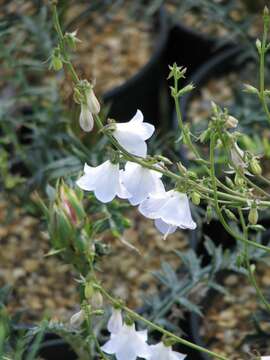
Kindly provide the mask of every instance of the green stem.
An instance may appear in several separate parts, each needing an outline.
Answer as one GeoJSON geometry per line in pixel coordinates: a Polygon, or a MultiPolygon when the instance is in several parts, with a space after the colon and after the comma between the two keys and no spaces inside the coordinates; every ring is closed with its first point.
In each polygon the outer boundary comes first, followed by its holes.
{"type": "Polygon", "coordinates": [[[267,42],[267,38],[268,26],[264,23],[263,37],[261,45],[261,48],[259,52],[259,63],[260,61],[259,70],[259,98],[263,107],[264,110],[267,117],[268,122],[270,123],[270,112],[267,103],[265,93],[265,58],[267,42]]]}
{"type": "Polygon", "coordinates": [[[214,152],[216,141],[216,133],[212,133],[210,139],[210,159],[211,179],[214,192],[214,195],[215,209],[220,221],[227,232],[237,240],[242,241],[242,242],[253,246],[264,250],[268,252],[270,251],[270,248],[261,244],[257,243],[256,243],[241,236],[234,232],[227,223],[225,219],[219,206],[218,199],[218,194],[216,180],[215,173],[215,169],[214,152]]]}
{"type": "MultiPolygon", "coordinates": [[[[183,176],[178,175],[167,169],[152,165],[146,160],[142,158],[134,156],[126,151],[116,140],[110,132],[106,131],[105,133],[109,139],[112,144],[122,153],[126,160],[131,161],[137,163],[146,168],[157,171],[170,178],[176,182],[187,181],[183,176]]],[[[66,64],[67,68],[70,73],[75,84],[80,81],[72,64],[71,63],[66,51],[64,44],[64,37],[60,25],[57,13],[57,9],[56,6],[53,6],[53,14],[55,27],[59,38],[60,48],[66,64]]],[[[244,205],[246,205],[249,200],[251,202],[255,199],[247,199],[242,196],[238,196],[221,192],[220,191],[216,191],[219,197],[225,200],[229,200],[244,205]]],[[[191,179],[187,179],[188,183],[191,187],[196,189],[203,193],[210,195],[214,195],[214,190],[197,183],[191,179]]],[[[99,116],[95,115],[95,120],[99,130],[104,130],[102,122],[99,116]]],[[[263,249],[270,252],[270,248],[264,246],[250,241],[249,243],[253,246],[263,249]]],[[[266,201],[260,201],[260,204],[270,207],[270,202],[266,201]]],[[[180,108],[178,103],[178,112],[180,112],[180,108]]],[[[219,201],[217,198],[217,202],[219,201]]]]}
{"type": "Polygon", "coordinates": [[[142,316],[130,309],[126,306],[124,305],[118,300],[112,297],[104,288],[101,287],[99,288],[103,295],[114,305],[120,308],[121,308],[133,318],[133,319],[138,320],[144,323],[151,328],[158,331],[164,335],[165,335],[179,343],[198,351],[203,352],[211,356],[221,360],[229,360],[226,358],[216,353],[206,349],[202,347],[177,336],[158,325],[146,319],[142,316]]]}

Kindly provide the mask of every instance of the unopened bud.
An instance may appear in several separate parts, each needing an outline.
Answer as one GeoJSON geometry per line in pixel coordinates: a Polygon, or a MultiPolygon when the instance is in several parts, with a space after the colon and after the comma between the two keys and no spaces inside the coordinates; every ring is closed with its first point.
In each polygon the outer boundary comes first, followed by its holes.
{"type": "Polygon", "coordinates": [[[93,88],[90,88],[87,92],[86,96],[87,98],[87,103],[89,110],[91,113],[96,115],[97,114],[100,112],[100,105],[97,98],[94,93],[93,88]]]}
{"type": "Polygon", "coordinates": [[[87,104],[82,103],[81,106],[81,111],[79,119],[79,123],[81,128],[86,132],[91,132],[94,126],[94,121],[93,116],[87,105],[87,104]]]}
{"type": "Polygon", "coordinates": [[[230,178],[226,176],[225,179],[227,186],[228,186],[233,189],[235,186],[233,182],[230,178]]]}
{"type": "Polygon", "coordinates": [[[260,165],[258,160],[257,159],[253,157],[250,162],[250,168],[253,174],[256,175],[261,175],[262,173],[262,169],[260,165]]]}
{"type": "Polygon", "coordinates": [[[227,120],[226,118],[226,122],[225,124],[228,129],[232,128],[236,128],[238,125],[238,121],[235,117],[231,116],[228,116],[227,120]]]}
{"type": "Polygon", "coordinates": [[[63,68],[63,64],[61,58],[57,56],[52,56],[51,63],[50,67],[55,71],[58,71],[62,69],[63,68]]]}
{"type": "Polygon", "coordinates": [[[226,208],[224,210],[228,218],[233,221],[238,222],[238,220],[233,212],[226,208]]]}
{"type": "Polygon", "coordinates": [[[84,321],[85,319],[85,314],[83,310],[80,310],[80,311],[72,315],[72,317],[70,319],[70,323],[71,327],[76,329],[80,327],[84,321]]]}
{"type": "Polygon", "coordinates": [[[198,193],[194,191],[193,193],[192,191],[191,197],[192,201],[195,205],[199,205],[200,203],[201,198],[199,193],[198,193]]]}
{"type": "Polygon", "coordinates": [[[249,223],[253,225],[256,225],[258,221],[258,212],[256,206],[252,206],[249,212],[248,219],[249,223]]]}
{"type": "Polygon", "coordinates": [[[88,299],[92,298],[92,297],[94,293],[94,289],[91,283],[90,282],[85,284],[84,293],[86,299],[88,299]]]}
{"type": "Polygon", "coordinates": [[[100,291],[96,290],[88,300],[90,304],[93,308],[94,309],[98,309],[102,307],[103,303],[103,297],[100,291]]]}
{"type": "Polygon", "coordinates": [[[244,84],[244,91],[251,94],[258,94],[258,91],[255,87],[248,84],[244,84]]]}
{"type": "Polygon", "coordinates": [[[245,180],[242,176],[237,173],[235,175],[234,181],[237,186],[243,186],[245,184],[245,180]]]}
{"type": "Polygon", "coordinates": [[[258,38],[256,41],[256,47],[258,51],[259,55],[261,52],[261,42],[258,38]]]}
{"type": "Polygon", "coordinates": [[[77,30],[75,31],[70,33],[66,33],[64,37],[65,40],[67,44],[71,49],[75,49],[76,47],[76,43],[80,42],[81,41],[77,38],[76,34],[77,36],[77,30]]]}

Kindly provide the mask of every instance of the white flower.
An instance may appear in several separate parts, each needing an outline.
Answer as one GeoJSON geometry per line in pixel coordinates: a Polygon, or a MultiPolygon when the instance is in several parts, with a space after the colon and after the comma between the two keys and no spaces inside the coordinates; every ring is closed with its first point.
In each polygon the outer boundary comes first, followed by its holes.
{"type": "Polygon", "coordinates": [[[92,114],[98,114],[100,111],[100,105],[97,99],[93,90],[93,88],[90,88],[87,94],[87,103],[89,110],[92,114]]]}
{"type": "Polygon", "coordinates": [[[262,355],[261,360],[270,360],[270,356],[263,356],[262,355]]]}
{"type": "Polygon", "coordinates": [[[146,200],[141,203],[139,207],[139,211],[145,216],[151,219],[155,219],[155,224],[159,231],[165,235],[164,238],[169,234],[173,233],[178,227],[182,229],[196,229],[196,223],[192,219],[188,199],[186,194],[173,190],[170,191],[151,194],[146,200]]]}
{"type": "Polygon", "coordinates": [[[86,132],[90,132],[93,129],[94,123],[93,115],[89,109],[87,104],[82,103],[81,106],[81,110],[79,120],[80,127],[86,132]]]}
{"type": "Polygon", "coordinates": [[[130,162],[127,162],[125,166],[125,171],[121,174],[121,178],[124,185],[127,190],[131,195],[128,199],[132,205],[138,205],[148,197],[150,193],[165,191],[163,184],[160,178],[161,178],[162,174],[156,171],[145,168],[138,164],[130,162]]]}
{"type": "Polygon", "coordinates": [[[113,308],[112,314],[108,322],[107,328],[110,333],[115,334],[119,332],[123,326],[123,322],[121,312],[121,311],[122,310],[113,308]]]}
{"type": "Polygon", "coordinates": [[[159,344],[149,346],[150,353],[150,357],[147,358],[147,360],[182,360],[186,358],[186,355],[173,351],[171,346],[167,347],[162,342],[158,343],[159,344]]]}
{"type": "Polygon", "coordinates": [[[115,354],[116,360],[134,360],[138,357],[147,358],[149,355],[149,347],[146,342],[147,340],[147,330],[141,331],[136,331],[134,324],[130,326],[125,324],[124,324],[119,331],[115,334],[112,333],[110,339],[100,348],[106,353],[111,354],[115,354]]]}
{"type": "Polygon", "coordinates": [[[148,123],[143,123],[143,113],[138,109],[135,115],[129,122],[121,123],[116,123],[115,125],[116,129],[113,131],[113,135],[120,145],[131,154],[142,157],[146,157],[147,151],[147,146],[145,141],[151,137],[155,129],[154,126],[148,123]]]}
{"type": "Polygon", "coordinates": [[[97,199],[102,202],[105,203],[112,201],[116,196],[125,199],[131,196],[127,191],[123,185],[120,180],[120,175],[119,164],[112,164],[109,160],[96,167],[92,167],[85,164],[84,169],[84,175],[77,180],[77,185],[82,189],[88,191],[93,191],[97,199]]]}
{"type": "Polygon", "coordinates": [[[70,319],[70,324],[72,328],[79,328],[81,326],[85,319],[85,314],[83,310],[80,310],[80,311],[72,315],[72,317],[70,319]]]}

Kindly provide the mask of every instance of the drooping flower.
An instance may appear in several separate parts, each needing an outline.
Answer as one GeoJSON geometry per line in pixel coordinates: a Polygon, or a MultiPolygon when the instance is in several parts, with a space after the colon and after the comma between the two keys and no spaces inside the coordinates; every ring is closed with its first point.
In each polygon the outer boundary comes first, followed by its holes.
{"type": "Polygon", "coordinates": [[[165,346],[162,342],[158,343],[159,344],[149,346],[150,353],[150,357],[147,357],[147,360],[182,360],[186,358],[186,355],[173,351],[171,346],[165,346]]]}
{"type": "Polygon", "coordinates": [[[150,194],[148,198],[140,204],[139,211],[145,216],[151,219],[155,219],[155,225],[159,231],[165,235],[165,239],[167,235],[173,233],[178,227],[182,229],[196,229],[196,224],[192,218],[188,199],[186,194],[173,190],[170,191],[150,194]]]}
{"type": "Polygon", "coordinates": [[[148,197],[150,193],[165,191],[164,186],[160,178],[161,178],[162,174],[156,171],[145,168],[138,164],[130,162],[126,162],[125,169],[121,175],[122,182],[127,190],[131,195],[128,199],[132,205],[138,205],[148,197]]]}
{"type": "Polygon", "coordinates": [[[108,327],[108,331],[112,334],[116,334],[120,331],[123,326],[123,322],[121,312],[121,311],[122,310],[113,308],[112,314],[108,322],[107,329],[108,327]]]}
{"type": "Polygon", "coordinates": [[[261,360],[270,360],[270,356],[263,356],[262,355],[261,360]]]}
{"type": "Polygon", "coordinates": [[[130,325],[124,324],[117,333],[112,333],[110,338],[101,348],[105,353],[110,354],[114,354],[117,360],[134,360],[138,357],[147,358],[149,355],[149,347],[146,342],[147,340],[147,330],[141,331],[136,331],[134,324],[130,325]]]}
{"type": "Polygon", "coordinates": [[[82,103],[81,106],[81,110],[79,120],[80,128],[86,132],[91,132],[93,128],[94,124],[94,121],[92,113],[89,109],[88,105],[84,103],[82,103]]]}
{"type": "Polygon", "coordinates": [[[113,132],[113,136],[124,149],[130,153],[134,155],[142,157],[146,157],[147,151],[147,146],[145,141],[151,137],[155,129],[153,125],[143,122],[143,113],[138,109],[135,115],[129,122],[121,123],[115,123],[115,129],[113,132]]]}
{"type": "Polygon", "coordinates": [[[131,196],[130,195],[122,184],[120,179],[120,175],[119,164],[114,164],[109,160],[96,167],[92,167],[85,164],[84,169],[84,175],[77,180],[77,185],[82,189],[88,191],[93,191],[97,199],[102,202],[105,203],[112,201],[116,196],[125,199],[131,196]]]}

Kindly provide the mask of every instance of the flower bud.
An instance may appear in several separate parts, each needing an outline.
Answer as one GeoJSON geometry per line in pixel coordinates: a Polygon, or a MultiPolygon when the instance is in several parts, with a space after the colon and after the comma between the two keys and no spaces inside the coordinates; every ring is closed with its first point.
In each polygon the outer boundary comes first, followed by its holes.
{"type": "Polygon", "coordinates": [[[92,131],[94,125],[94,121],[93,116],[90,110],[89,109],[88,105],[87,105],[83,103],[81,105],[81,111],[79,121],[80,126],[85,132],[89,132],[92,131]]]}
{"type": "Polygon", "coordinates": [[[234,214],[233,212],[226,208],[224,210],[228,218],[233,221],[238,222],[238,220],[234,214]]]}
{"type": "Polygon", "coordinates": [[[238,125],[238,121],[235,117],[231,116],[228,116],[226,120],[226,123],[225,124],[227,129],[236,128],[238,125]]]}
{"type": "Polygon", "coordinates": [[[101,308],[103,304],[103,297],[100,291],[96,290],[92,295],[91,298],[88,299],[91,306],[95,309],[101,308]]]}
{"type": "Polygon", "coordinates": [[[261,52],[261,42],[258,38],[256,41],[256,47],[258,51],[259,55],[261,52]]]}
{"type": "Polygon", "coordinates": [[[65,33],[65,34],[64,38],[67,44],[71,49],[75,49],[76,47],[76,43],[80,42],[81,41],[77,38],[76,34],[77,36],[77,31],[77,30],[70,33],[69,32],[65,33]]]}
{"type": "Polygon", "coordinates": [[[83,310],[80,310],[80,311],[72,315],[72,317],[70,319],[70,323],[71,327],[76,329],[80,327],[84,321],[85,319],[85,314],[83,310]]]}
{"type": "Polygon", "coordinates": [[[250,224],[255,225],[257,224],[258,220],[258,212],[256,206],[252,205],[250,211],[249,210],[248,220],[250,224]]]}
{"type": "Polygon", "coordinates": [[[254,87],[248,84],[244,84],[244,91],[251,94],[258,94],[258,90],[254,87]]]}
{"type": "Polygon", "coordinates": [[[256,175],[261,175],[262,173],[262,169],[260,165],[258,160],[254,157],[253,157],[250,162],[250,168],[253,174],[256,175]]]}
{"type": "Polygon", "coordinates": [[[200,134],[199,138],[201,143],[204,143],[209,140],[211,134],[211,130],[209,128],[207,129],[200,134]]]}
{"type": "Polygon", "coordinates": [[[89,110],[91,113],[96,115],[97,114],[100,112],[100,105],[94,93],[93,88],[90,88],[87,93],[87,103],[89,110]]]}
{"type": "Polygon", "coordinates": [[[94,293],[94,289],[91,283],[89,282],[85,284],[84,293],[86,299],[90,299],[93,295],[94,293]]]}
{"type": "Polygon", "coordinates": [[[237,186],[243,186],[245,184],[245,180],[242,176],[237,173],[235,175],[234,181],[237,186]]]}
{"type": "Polygon", "coordinates": [[[193,193],[192,191],[191,198],[192,202],[196,205],[199,205],[200,203],[201,198],[199,193],[198,193],[194,191],[193,193]]]}
{"type": "Polygon", "coordinates": [[[227,186],[231,188],[232,189],[234,189],[235,186],[232,180],[227,176],[226,175],[225,179],[227,186]]]}
{"type": "Polygon", "coordinates": [[[53,56],[51,60],[51,64],[50,66],[54,71],[58,71],[62,69],[63,68],[63,64],[61,58],[56,56],[53,56]]]}

